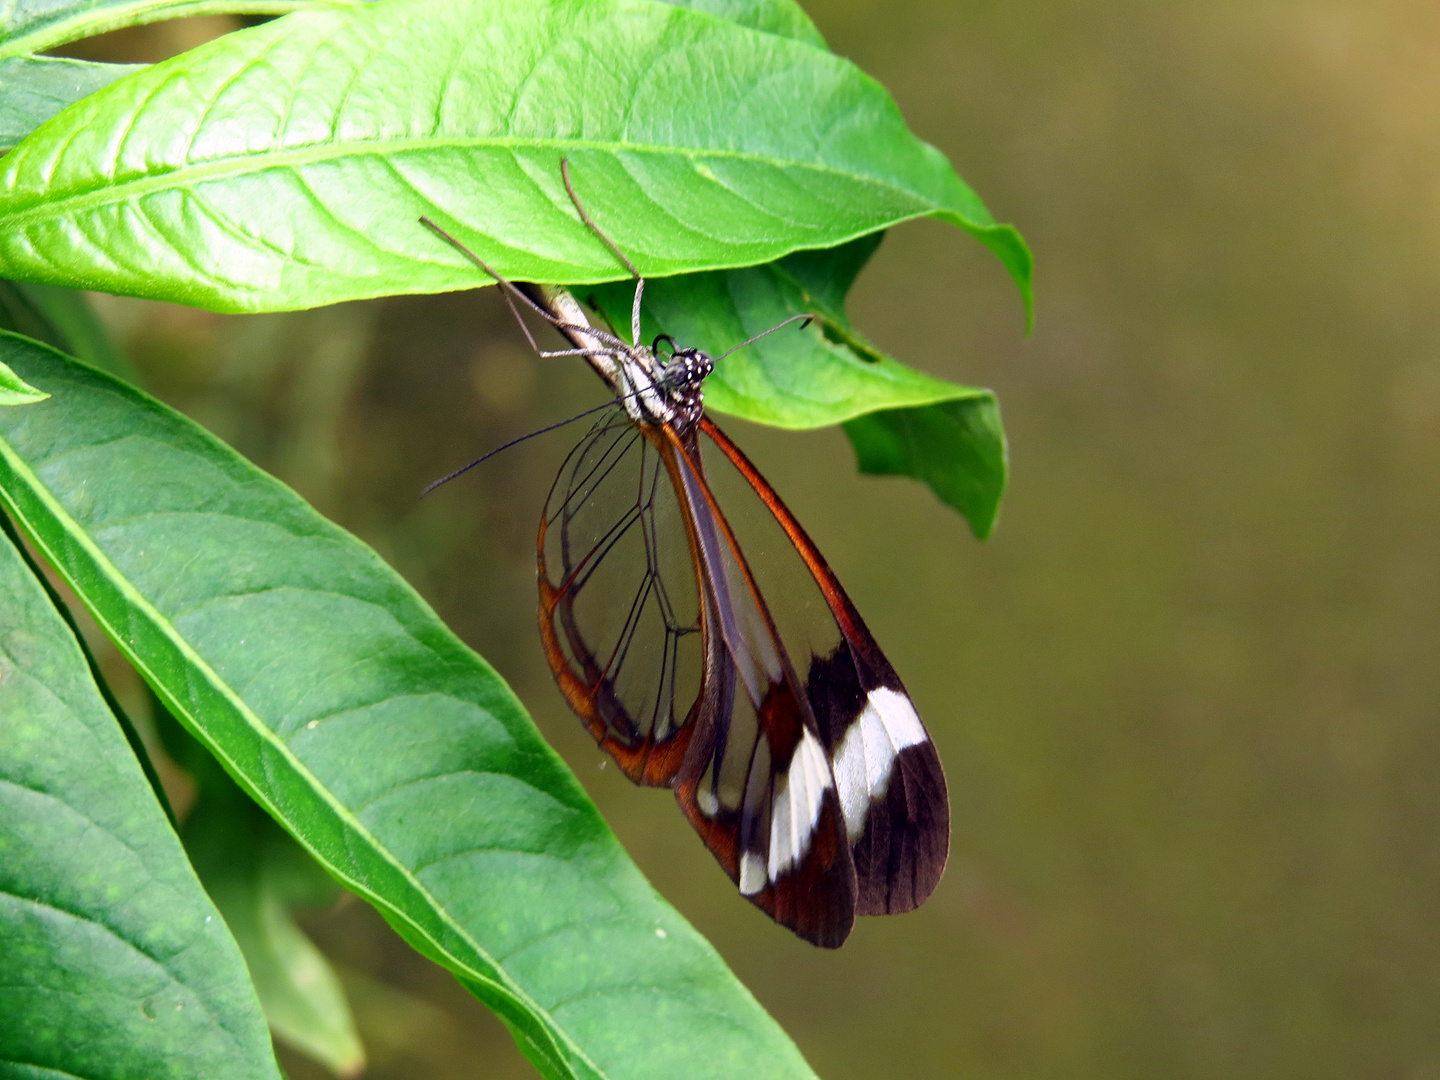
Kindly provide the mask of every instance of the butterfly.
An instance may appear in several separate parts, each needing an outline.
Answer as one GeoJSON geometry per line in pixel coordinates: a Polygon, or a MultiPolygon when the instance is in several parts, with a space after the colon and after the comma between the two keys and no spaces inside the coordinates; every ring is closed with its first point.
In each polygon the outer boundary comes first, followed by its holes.
{"type": "MultiPolygon", "coordinates": [[[[562,180],[583,222],[636,279],[629,342],[592,324],[573,294],[560,286],[515,286],[427,217],[420,221],[494,279],[539,356],[583,356],[612,389],[614,399],[565,461],[547,498],[537,537],[540,635],[547,660],[565,701],[624,773],[637,784],[672,788],[686,818],[745,898],[808,942],[833,949],[847,940],[856,916],[904,912],[919,906],[938,884],[949,852],[949,811],[945,779],[937,751],[900,679],[819,550],[766,479],[704,411],[703,384],[718,359],[663,335],[641,343],[642,276],[585,212],[562,159],[562,180]],[[520,315],[518,301],[568,337],[571,349],[541,350],[520,315]]],[[[797,315],[738,347],[810,316],[797,315]]]]}

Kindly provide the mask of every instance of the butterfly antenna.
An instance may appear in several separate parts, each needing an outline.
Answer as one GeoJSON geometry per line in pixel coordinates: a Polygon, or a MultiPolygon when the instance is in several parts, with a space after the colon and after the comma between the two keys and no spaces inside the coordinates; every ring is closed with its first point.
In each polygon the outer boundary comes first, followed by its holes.
{"type": "Polygon", "coordinates": [[[561,162],[562,179],[569,195],[583,222],[592,231],[631,274],[635,279],[640,279],[641,275],[634,265],[597,225],[591,218],[582,204],[571,182],[568,171],[568,160],[562,157],[561,162]]]}
{"type": "Polygon", "coordinates": [[[476,253],[428,217],[422,215],[418,220],[424,226],[495,280],[501,287],[507,303],[536,353],[542,353],[515,306],[512,297],[517,297],[534,312],[559,329],[576,331],[593,335],[616,346],[627,347],[617,336],[605,333],[597,328],[568,323],[560,319],[540,305],[483,261],[476,253]]]}
{"type": "Polygon", "coordinates": [[[455,479],[494,456],[514,446],[533,438],[561,428],[593,414],[618,405],[623,401],[624,397],[618,397],[601,405],[588,409],[568,418],[511,440],[426,486],[420,494],[421,499],[437,488],[455,479]]]}
{"type": "Polygon", "coordinates": [[[802,329],[814,320],[814,316],[810,314],[797,314],[733,347],[713,359],[717,362],[730,354],[751,344],[770,334],[775,332],[794,322],[803,320],[802,329]]]}

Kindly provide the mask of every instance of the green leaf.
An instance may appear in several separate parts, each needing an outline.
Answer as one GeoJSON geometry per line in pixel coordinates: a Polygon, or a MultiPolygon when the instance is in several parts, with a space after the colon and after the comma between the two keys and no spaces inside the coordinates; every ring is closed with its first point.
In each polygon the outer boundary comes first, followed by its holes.
{"type": "Polygon", "coordinates": [[[39,56],[15,56],[0,60],[0,152],[10,150],[29,133],[69,104],[99,90],[125,75],[142,69],[144,65],[105,64],[67,58],[39,56]]]}
{"type": "Polygon", "coordinates": [[[0,532],[0,956],[4,957],[0,989],[0,1057],[5,1076],[46,1077],[141,1076],[176,1080],[280,1077],[271,1044],[239,951],[197,880],[114,715],[108,710],[75,637],[13,542],[0,532]]]}
{"type": "Polygon", "coordinates": [[[139,379],[124,353],[95,314],[83,294],[72,289],[34,283],[20,283],[0,280],[0,330],[9,330],[33,338],[134,383],[139,379]]]}
{"type": "Polygon", "coordinates": [[[966,228],[997,252],[1029,296],[1030,255],[1013,229],[998,224],[937,151],[912,136],[885,89],[843,59],[799,41],[651,0],[397,0],[344,12],[309,11],[226,36],[115,84],[57,116],[0,162],[0,274],[167,299],[223,310],[275,310],[399,292],[443,291],[481,284],[483,275],[416,222],[430,214],[511,278],[590,283],[624,276],[612,256],[580,222],[560,182],[559,159],[568,155],[579,194],[613,238],[650,276],[765,262],[796,249],[827,247],[906,219],[931,215],[966,228]]]}
{"type": "Polygon", "coordinates": [[[224,787],[207,786],[186,821],[183,838],[196,870],[241,947],[267,1021],[276,1037],[341,1076],[357,1076],[365,1066],[365,1054],[338,978],[328,961],[293,920],[289,907],[298,902],[325,903],[338,893],[337,887],[279,826],[226,778],[224,787]],[[321,882],[306,876],[306,865],[321,876],[321,882]],[[329,886],[323,893],[315,886],[329,886]]]}
{"type": "Polygon", "coordinates": [[[44,400],[50,396],[30,386],[21,379],[4,363],[0,361],[0,406],[30,404],[44,400]]]}
{"type": "Polygon", "coordinates": [[[792,39],[825,49],[826,43],[811,19],[799,5],[789,0],[664,0],[674,6],[700,11],[745,27],[792,39]]]}
{"type": "MultiPolygon", "coordinates": [[[[333,6],[313,0],[309,3],[285,2],[264,4],[192,3],[76,3],[63,10],[53,5],[20,5],[0,37],[0,153],[10,149],[38,126],[65,107],[145,65],[99,63],[64,57],[22,55],[27,49],[50,48],[109,29],[195,13],[190,10],[201,6],[211,12],[281,13],[316,6],[333,6]]],[[[700,10],[750,28],[787,37],[823,48],[825,42],[807,15],[791,0],[664,0],[672,5],[700,10]]]]}
{"type": "Polygon", "coordinates": [[[337,973],[291,917],[291,906],[321,907],[333,903],[342,892],[336,882],[235,784],[203,746],[186,732],[152,693],[152,717],[168,755],[190,775],[198,790],[197,800],[186,818],[181,837],[200,879],[220,910],[242,950],[270,1029],[277,1038],[322,1064],[339,1077],[358,1075],[365,1066],[365,1053],[337,973]]]}
{"type": "Polygon", "coordinates": [[[53,49],[65,44],[124,27],[193,16],[223,14],[273,15],[314,7],[340,7],[358,0],[68,0],[10,0],[0,10],[0,61],[53,49]]]}
{"type": "Polygon", "coordinates": [[[32,343],[5,334],[0,349],[16,371],[54,397],[30,409],[0,412],[0,493],[94,615],[181,721],[329,872],[375,906],[416,948],[454,972],[511,1027],[523,1052],[551,1077],[806,1077],[812,1075],[797,1051],[696,932],[652,891],[497,673],[455,638],[378,556],[200,429],[135,389],[32,343]]]}
{"type": "Polygon", "coordinates": [[[906,475],[925,482],[941,500],[956,509],[967,519],[975,536],[983,541],[992,533],[1008,474],[1008,460],[998,403],[989,393],[977,398],[937,403],[928,407],[878,411],[846,422],[844,428],[856,452],[859,472],[875,475],[906,475]]]}
{"type": "MultiPolygon", "coordinates": [[[[966,518],[976,536],[984,539],[992,529],[1007,479],[1006,446],[997,403],[992,392],[942,381],[909,368],[878,351],[855,331],[844,312],[844,295],[882,238],[878,233],[831,250],[797,253],[762,267],[679,276],[647,282],[644,298],[644,338],[660,333],[718,355],[794,315],[809,312],[817,317],[811,327],[782,329],[720,360],[705,386],[707,409],[776,427],[798,429],[844,423],[864,473],[899,473],[920,479],[966,518]]],[[[627,282],[599,286],[582,294],[594,300],[609,321],[627,336],[634,286],[627,282]]]]}

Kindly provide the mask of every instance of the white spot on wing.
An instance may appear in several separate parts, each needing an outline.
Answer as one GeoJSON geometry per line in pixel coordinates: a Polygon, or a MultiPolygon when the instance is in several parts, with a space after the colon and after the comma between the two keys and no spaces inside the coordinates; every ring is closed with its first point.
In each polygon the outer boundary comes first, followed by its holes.
{"type": "Polygon", "coordinates": [[[759,855],[753,852],[746,851],[741,855],[739,889],[742,895],[750,896],[760,892],[766,884],[765,865],[759,855]]]}
{"type": "Polygon", "coordinates": [[[879,687],[869,693],[869,700],[878,710],[883,720],[887,732],[897,751],[928,741],[928,735],[909,698],[904,693],[885,687],[879,687]]]}
{"type": "Polygon", "coordinates": [[[696,793],[696,801],[703,814],[709,817],[713,817],[717,814],[719,806],[717,798],[707,784],[699,788],[696,793]]]}
{"type": "Polygon", "coordinates": [[[775,881],[788,870],[800,864],[809,848],[822,810],[825,791],[831,787],[833,782],[823,746],[811,732],[805,731],[793,754],[786,774],[780,784],[774,800],[767,868],[769,879],[775,881]]]}
{"type": "Polygon", "coordinates": [[[846,733],[835,756],[833,769],[850,842],[855,843],[863,832],[866,816],[870,803],[885,795],[896,758],[902,749],[928,741],[928,737],[915,709],[906,694],[881,686],[869,692],[865,707],[846,733]]]}

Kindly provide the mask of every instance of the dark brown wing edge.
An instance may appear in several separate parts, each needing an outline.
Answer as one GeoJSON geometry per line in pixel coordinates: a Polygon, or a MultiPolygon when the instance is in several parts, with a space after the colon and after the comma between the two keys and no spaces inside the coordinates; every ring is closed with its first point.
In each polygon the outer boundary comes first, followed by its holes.
{"type": "Polygon", "coordinates": [[[857,877],[857,914],[876,915],[910,911],[928,898],[943,874],[949,847],[949,810],[945,779],[939,757],[903,685],[820,552],[768,482],[729,438],[706,417],[699,426],[751,485],[801,555],[834,616],[843,640],[833,655],[814,659],[806,676],[806,691],[832,766],[848,830],[857,877]]]}
{"type": "Polygon", "coordinates": [[[821,756],[819,733],[807,699],[786,659],[784,678],[770,682],[756,717],[767,748],[763,754],[751,747],[745,800],[734,811],[718,805],[707,812],[699,798],[702,780],[729,732],[737,681],[734,658],[718,627],[717,592],[709,579],[725,571],[708,565],[699,533],[704,521],[733,555],[782,659],[785,651],[734,537],[703,477],[696,445],[686,446],[672,429],[666,428],[658,445],[683,508],[701,594],[705,666],[689,751],[676,779],[675,794],[682,811],[743,896],[799,936],[821,947],[838,948],[854,927],[856,879],[838,794],[827,771],[815,819],[801,840],[799,863],[775,873],[766,865],[775,838],[770,826],[777,801],[806,769],[803,748],[821,756]],[[742,872],[742,860],[752,860],[750,870],[742,872]]]}
{"type": "MultiPolygon", "coordinates": [[[[619,732],[622,725],[636,731],[641,729],[616,698],[604,666],[581,634],[573,613],[574,574],[562,578],[557,586],[552,580],[546,558],[547,533],[551,525],[548,500],[537,534],[537,564],[539,587],[538,623],[544,652],[560,691],[602,750],[608,753],[631,781],[646,786],[671,786],[675,782],[695,728],[694,719],[701,703],[697,700],[684,721],[667,739],[656,739],[650,731],[638,738],[624,739],[619,732]],[[581,668],[579,673],[572,667],[562,646],[562,638],[581,668]]],[[[586,444],[583,439],[576,452],[586,444]]]]}

